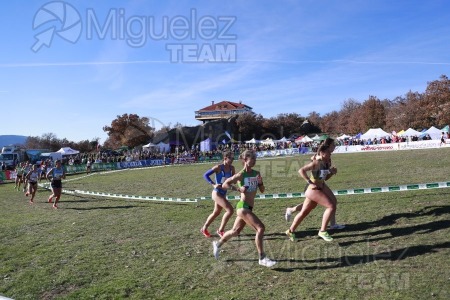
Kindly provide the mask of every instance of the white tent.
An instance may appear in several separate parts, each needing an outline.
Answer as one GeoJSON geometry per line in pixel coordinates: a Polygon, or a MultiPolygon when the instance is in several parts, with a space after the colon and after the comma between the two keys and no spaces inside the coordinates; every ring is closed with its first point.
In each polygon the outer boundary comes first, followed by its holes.
{"type": "Polygon", "coordinates": [[[336,138],[342,140],[349,138],[351,138],[351,136],[344,134],[336,138]]]}
{"type": "Polygon", "coordinates": [[[421,134],[422,133],[411,128],[408,129],[402,133],[398,135],[405,136],[420,136],[421,134]]]}
{"type": "Polygon", "coordinates": [[[299,141],[304,143],[311,142],[314,140],[312,139],[306,135],[299,141]]]}
{"type": "Polygon", "coordinates": [[[144,148],[153,148],[157,146],[157,145],[150,142],[150,143],[147,144],[142,146],[144,148]]]}
{"type": "Polygon", "coordinates": [[[321,140],[321,139],[320,135],[319,137],[317,133],[313,138],[312,136],[312,140],[317,141],[321,140]]]}
{"type": "Polygon", "coordinates": [[[246,141],[245,142],[245,143],[256,144],[261,142],[259,140],[255,140],[255,138],[250,139],[252,140],[246,141]]]}
{"type": "Polygon", "coordinates": [[[440,139],[442,132],[442,131],[437,128],[433,126],[431,127],[426,131],[425,132],[425,133],[430,135],[431,139],[435,140],[436,139],[440,139]]]}
{"type": "Polygon", "coordinates": [[[273,140],[269,138],[266,139],[261,141],[262,144],[267,145],[273,146],[275,145],[273,140]]]}
{"type": "Polygon", "coordinates": [[[279,140],[274,140],[277,142],[285,142],[290,141],[285,137],[283,137],[279,140]]]}
{"type": "Polygon", "coordinates": [[[369,129],[367,132],[360,136],[360,139],[365,139],[365,140],[377,138],[377,139],[387,137],[391,135],[380,128],[371,128],[373,129],[369,129]]]}
{"type": "Polygon", "coordinates": [[[77,150],[72,149],[69,147],[62,147],[61,149],[56,152],[58,152],[62,154],[63,155],[72,155],[79,154],[79,151],[77,150]]]}
{"type": "Polygon", "coordinates": [[[162,141],[156,145],[159,149],[159,151],[162,153],[171,151],[170,150],[170,145],[162,142],[162,141]]]}

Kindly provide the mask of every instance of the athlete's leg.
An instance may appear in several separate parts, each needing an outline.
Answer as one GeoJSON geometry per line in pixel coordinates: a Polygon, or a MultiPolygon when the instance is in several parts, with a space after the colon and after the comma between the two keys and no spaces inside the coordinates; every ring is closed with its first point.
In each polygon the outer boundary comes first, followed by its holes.
{"type": "Polygon", "coordinates": [[[317,205],[317,203],[313,201],[312,202],[309,198],[305,198],[305,200],[302,206],[302,209],[299,214],[297,214],[292,223],[289,229],[291,233],[293,233],[306,216],[310,213],[310,211],[314,209],[317,205]]]}
{"type": "Polygon", "coordinates": [[[240,209],[238,212],[238,216],[242,218],[245,222],[245,223],[251,227],[256,231],[255,242],[257,250],[260,256],[264,254],[263,243],[263,239],[265,230],[265,226],[264,225],[258,217],[249,209],[240,209]]]}
{"type": "Polygon", "coordinates": [[[336,204],[331,200],[328,197],[322,190],[308,190],[306,193],[307,198],[309,198],[313,201],[322,206],[326,208],[323,215],[321,228],[320,231],[326,231],[327,227],[328,224],[331,217],[335,212],[336,208],[336,204]]]}

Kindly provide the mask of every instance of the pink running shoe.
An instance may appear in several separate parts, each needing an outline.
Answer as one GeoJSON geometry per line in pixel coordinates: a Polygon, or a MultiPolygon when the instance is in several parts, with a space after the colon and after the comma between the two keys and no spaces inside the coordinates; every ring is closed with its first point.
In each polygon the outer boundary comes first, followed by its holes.
{"type": "Polygon", "coordinates": [[[217,230],[216,232],[220,237],[224,237],[223,236],[225,232],[223,231],[221,231],[217,230]]]}
{"type": "Polygon", "coordinates": [[[205,229],[201,228],[200,231],[204,236],[208,238],[211,237],[211,236],[207,229],[205,229]]]}

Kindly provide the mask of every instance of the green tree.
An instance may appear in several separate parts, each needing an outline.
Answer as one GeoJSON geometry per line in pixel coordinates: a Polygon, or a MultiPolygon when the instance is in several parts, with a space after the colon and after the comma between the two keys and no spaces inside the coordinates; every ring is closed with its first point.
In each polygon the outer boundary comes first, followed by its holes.
{"type": "Polygon", "coordinates": [[[297,133],[301,131],[301,126],[305,120],[305,118],[296,113],[289,113],[285,114],[279,114],[277,117],[278,122],[279,126],[278,133],[277,131],[278,138],[282,138],[284,136],[289,136],[295,133],[297,133]]]}
{"type": "Polygon", "coordinates": [[[243,113],[245,114],[240,114],[236,120],[236,124],[238,129],[239,135],[238,139],[242,141],[245,140],[249,140],[253,138],[259,139],[263,132],[261,124],[265,121],[261,114],[257,115],[250,113],[243,113]]]}
{"type": "Polygon", "coordinates": [[[52,133],[46,133],[41,136],[41,142],[42,148],[52,150],[50,151],[55,151],[59,150],[62,146],[62,141],[57,138],[56,134],[52,133]]]}
{"type": "Polygon", "coordinates": [[[164,141],[168,142],[169,132],[171,129],[170,124],[168,125],[162,126],[160,129],[154,132],[153,142],[156,143],[160,143],[158,142],[164,141]]]}

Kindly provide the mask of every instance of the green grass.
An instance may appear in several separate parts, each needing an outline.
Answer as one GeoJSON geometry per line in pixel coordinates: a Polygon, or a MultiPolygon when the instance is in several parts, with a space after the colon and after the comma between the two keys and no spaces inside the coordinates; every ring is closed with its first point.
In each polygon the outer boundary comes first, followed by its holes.
{"type": "MultiPolygon", "coordinates": [[[[316,238],[323,208],[316,208],[298,228],[299,241],[291,244],[283,234],[288,226],[283,218],[285,208],[304,199],[288,199],[256,200],[255,212],[266,225],[265,249],[269,256],[279,261],[275,269],[258,266],[253,231],[247,227],[241,235],[223,246],[219,262],[212,257],[211,239],[205,239],[198,231],[213,208],[211,200],[195,203],[167,203],[148,201],[132,201],[75,195],[63,195],[59,210],[54,210],[45,202],[49,192],[40,188],[34,205],[30,206],[22,193],[14,191],[12,184],[2,184],[0,190],[0,294],[15,299],[322,299],[448,299],[450,295],[450,189],[438,189],[358,195],[338,196],[338,222],[347,224],[347,229],[333,233],[334,242],[328,243],[316,238]]],[[[328,182],[332,190],[444,181],[450,181],[450,148],[443,149],[333,155],[333,161],[338,168],[338,174],[328,182]]],[[[64,183],[64,188],[133,195],[196,198],[210,195],[210,188],[201,177],[211,164],[134,170],[96,175],[64,183]]],[[[298,179],[297,170],[310,156],[258,161],[257,167],[263,174],[267,193],[302,192],[305,184],[298,179]]],[[[215,220],[210,229],[214,232],[220,220],[215,220]]]]}

